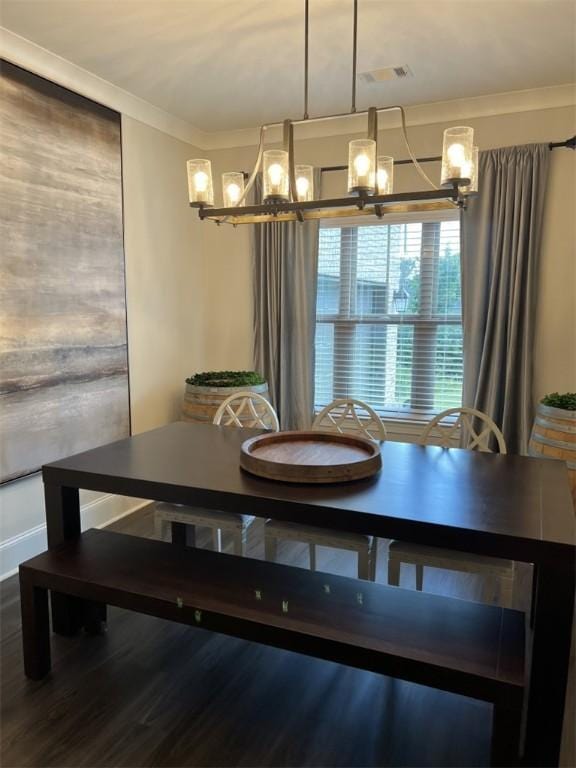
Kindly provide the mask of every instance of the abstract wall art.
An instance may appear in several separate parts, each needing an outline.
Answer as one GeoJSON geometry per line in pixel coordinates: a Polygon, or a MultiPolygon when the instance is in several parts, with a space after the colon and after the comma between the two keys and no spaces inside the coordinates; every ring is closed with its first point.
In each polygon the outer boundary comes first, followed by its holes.
{"type": "Polygon", "coordinates": [[[125,280],[123,238],[121,137],[120,115],[81,96],[3,61],[0,70],[0,313],[0,483],[37,471],[43,464],[124,437],[130,434],[125,280]]]}

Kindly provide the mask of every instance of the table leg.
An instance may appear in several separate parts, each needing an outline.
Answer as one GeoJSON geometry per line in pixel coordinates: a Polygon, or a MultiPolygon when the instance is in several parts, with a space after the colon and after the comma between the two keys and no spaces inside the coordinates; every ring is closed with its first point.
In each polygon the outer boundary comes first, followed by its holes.
{"type": "Polygon", "coordinates": [[[507,706],[496,702],[493,709],[491,755],[491,766],[507,768],[518,765],[519,759],[522,712],[522,696],[519,694],[517,702],[508,702],[507,706]]]}
{"type": "Polygon", "coordinates": [[[174,521],[171,524],[171,537],[172,543],[181,548],[188,547],[196,547],[196,526],[174,521]]]}
{"type": "Polygon", "coordinates": [[[83,623],[86,633],[92,635],[97,635],[102,633],[105,629],[107,618],[107,605],[105,604],[92,601],[84,601],[83,608],[83,623]]]}
{"type": "Polygon", "coordinates": [[[529,674],[525,749],[523,763],[528,766],[559,766],[564,710],[569,667],[575,583],[574,564],[569,556],[566,562],[559,561],[553,565],[540,563],[534,574],[536,583],[532,616],[533,625],[532,650],[529,674]]]}
{"type": "MultiPolygon", "coordinates": [[[[67,540],[79,538],[81,534],[79,494],[78,489],[45,484],[45,507],[48,543],[49,549],[54,549],[67,540]]],[[[67,636],[75,635],[84,623],[83,602],[78,598],[51,591],[52,626],[55,633],[67,636]]]]}

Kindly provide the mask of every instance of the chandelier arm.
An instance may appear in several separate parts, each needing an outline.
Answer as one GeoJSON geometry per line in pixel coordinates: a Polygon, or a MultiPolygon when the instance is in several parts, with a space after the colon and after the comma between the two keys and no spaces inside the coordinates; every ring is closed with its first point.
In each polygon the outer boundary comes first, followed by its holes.
{"type": "MultiPolygon", "coordinates": [[[[246,197],[252,188],[254,184],[257,174],[261,166],[263,154],[265,132],[267,128],[267,125],[262,125],[260,129],[259,143],[256,162],[248,181],[240,198],[239,197],[238,206],[239,206],[245,201],[246,197]]],[[[232,223],[228,221],[229,216],[225,216],[221,218],[211,218],[210,220],[219,225],[225,223],[232,223]]],[[[206,216],[207,220],[210,216],[206,216]]]]}
{"type": "Polygon", "coordinates": [[[429,177],[421,166],[412,149],[409,142],[406,124],[406,120],[404,108],[401,106],[397,106],[396,109],[400,110],[401,118],[402,132],[405,144],[409,155],[418,173],[433,189],[438,190],[439,188],[429,177]]]}
{"type": "Polygon", "coordinates": [[[267,125],[262,125],[260,129],[259,143],[256,162],[251,174],[245,187],[244,192],[239,201],[241,203],[245,201],[247,195],[254,185],[257,175],[262,163],[264,148],[265,133],[267,129],[267,125]]]}

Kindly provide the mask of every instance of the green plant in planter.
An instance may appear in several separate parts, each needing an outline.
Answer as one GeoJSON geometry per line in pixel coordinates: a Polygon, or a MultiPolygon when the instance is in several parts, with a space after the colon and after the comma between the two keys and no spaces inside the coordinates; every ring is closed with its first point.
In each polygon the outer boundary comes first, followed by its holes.
{"type": "Polygon", "coordinates": [[[265,380],[259,373],[252,371],[214,371],[208,372],[197,373],[187,378],[185,383],[196,386],[217,387],[231,387],[252,386],[264,384],[265,380]]]}
{"type": "Polygon", "coordinates": [[[540,401],[543,405],[560,409],[572,411],[576,411],[576,392],[559,394],[557,391],[544,396],[540,401]]]}

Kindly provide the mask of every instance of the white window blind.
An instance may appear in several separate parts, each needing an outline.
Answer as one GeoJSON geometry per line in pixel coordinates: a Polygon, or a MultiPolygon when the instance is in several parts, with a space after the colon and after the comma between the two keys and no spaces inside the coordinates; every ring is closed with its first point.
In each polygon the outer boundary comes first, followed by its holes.
{"type": "Polygon", "coordinates": [[[315,363],[315,403],[317,410],[336,398],[351,397],[363,400],[384,416],[424,420],[444,409],[461,405],[462,388],[462,343],[459,221],[449,212],[422,220],[406,219],[384,224],[328,226],[320,228],[315,363]]]}

